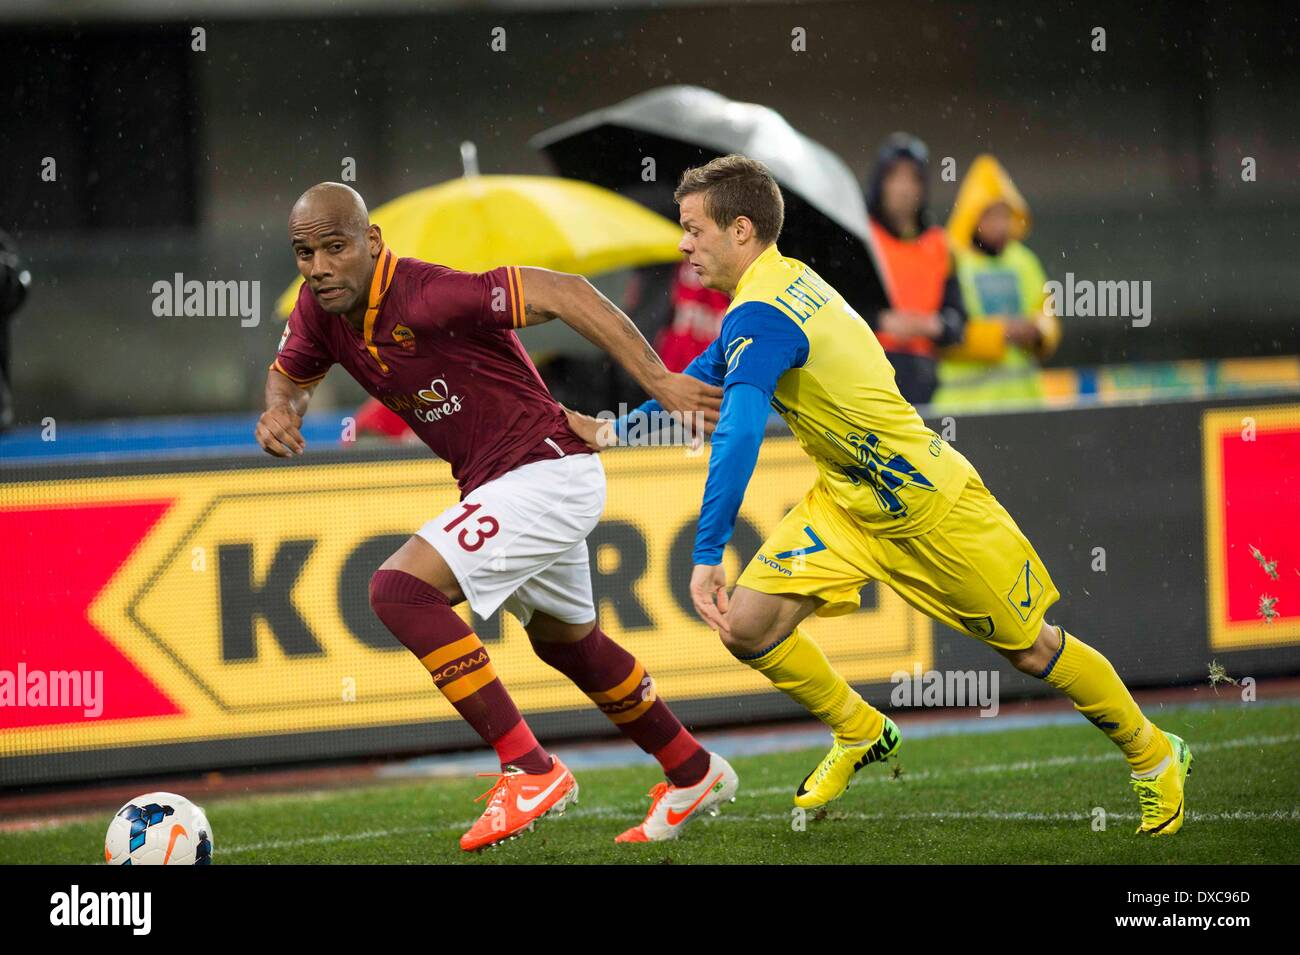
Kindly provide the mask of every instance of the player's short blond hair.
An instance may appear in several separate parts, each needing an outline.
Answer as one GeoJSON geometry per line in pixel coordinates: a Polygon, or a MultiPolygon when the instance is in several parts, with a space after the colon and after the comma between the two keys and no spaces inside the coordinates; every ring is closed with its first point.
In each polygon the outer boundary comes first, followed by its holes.
{"type": "Polygon", "coordinates": [[[766,243],[775,242],[780,235],[784,219],[784,202],[780,187],[765,164],[738,154],[731,154],[713,160],[701,166],[689,168],[684,172],[674,194],[674,200],[679,203],[688,195],[702,193],[705,211],[720,228],[727,229],[740,215],[749,218],[759,239],[766,243]]]}

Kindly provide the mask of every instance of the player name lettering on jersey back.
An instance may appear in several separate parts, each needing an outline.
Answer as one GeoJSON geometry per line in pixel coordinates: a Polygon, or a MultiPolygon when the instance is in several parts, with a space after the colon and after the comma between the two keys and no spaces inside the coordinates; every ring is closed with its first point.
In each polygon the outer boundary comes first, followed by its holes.
{"type": "Polygon", "coordinates": [[[801,324],[805,323],[819,309],[826,304],[834,293],[817,275],[809,270],[790,283],[783,292],[773,296],[772,303],[801,324]]]}

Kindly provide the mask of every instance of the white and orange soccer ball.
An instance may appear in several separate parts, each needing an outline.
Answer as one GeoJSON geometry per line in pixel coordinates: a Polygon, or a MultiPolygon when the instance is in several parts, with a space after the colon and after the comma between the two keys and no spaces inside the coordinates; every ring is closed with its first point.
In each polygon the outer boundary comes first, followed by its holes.
{"type": "Polygon", "coordinates": [[[105,862],[112,865],[202,865],[211,863],[213,848],[212,832],[204,811],[182,796],[165,792],[153,792],[133,798],[117,812],[110,823],[105,839],[105,862]]]}

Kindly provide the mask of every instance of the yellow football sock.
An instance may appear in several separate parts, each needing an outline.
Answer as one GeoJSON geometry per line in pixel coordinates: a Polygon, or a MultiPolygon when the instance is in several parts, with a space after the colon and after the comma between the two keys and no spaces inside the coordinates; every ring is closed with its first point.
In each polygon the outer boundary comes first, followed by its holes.
{"type": "Polygon", "coordinates": [[[1135,774],[1146,774],[1156,769],[1172,752],[1168,739],[1141,711],[1110,662],[1099,652],[1058,627],[1061,642],[1053,660],[1039,677],[1061,691],[1073,701],[1076,709],[1100,729],[1120,748],[1135,774]]]}
{"type": "Polygon", "coordinates": [[[796,629],[786,638],[755,656],[737,658],[762,673],[778,688],[830,727],[838,740],[847,743],[872,742],[881,735],[884,725],[884,715],[869,704],[835,671],[817,643],[805,637],[796,629]]]}

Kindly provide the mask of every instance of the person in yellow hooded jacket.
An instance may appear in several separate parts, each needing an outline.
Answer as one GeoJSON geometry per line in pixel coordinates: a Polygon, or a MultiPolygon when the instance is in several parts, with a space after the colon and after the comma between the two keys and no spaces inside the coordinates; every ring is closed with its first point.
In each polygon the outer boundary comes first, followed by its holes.
{"type": "Polygon", "coordinates": [[[961,410],[982,405],[1037,402],[1043,397],[1039,365],[1055,352],[1061,336],[1060,322],[1046,303],[1045,274],[1037,256],[1021,242],[1030,229],[1030,208],[1002,166],[990,155],[977,156],[961,185],[947,227],[950,245],[955,253],[957,276],[968,318],[963,342],[943,352],[938,369],[939,386],[933,398],[934,410],[961,410]]]}

